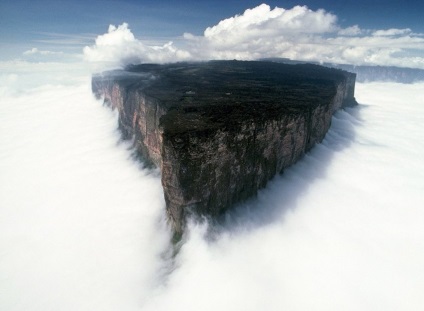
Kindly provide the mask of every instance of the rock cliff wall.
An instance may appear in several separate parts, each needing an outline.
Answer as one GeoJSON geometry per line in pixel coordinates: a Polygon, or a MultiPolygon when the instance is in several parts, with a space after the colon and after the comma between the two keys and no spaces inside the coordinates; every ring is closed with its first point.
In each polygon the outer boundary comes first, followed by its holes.
{"type": "Polygon", "coordinates": [[[152,164],[161,168],[161,136],[159,132],[159,121],[161,116],[166,112],[156,99],[146,96],[142,91],[142,87],[147,82],[143,79],[140,85],[140,77],[134,76],[123,79],[118,78],[114,75],[110,76],[97,76],[92,79],[92,89],[97,98],[103,97],[105,104],[110,106],[113,109],[117,109],[119,114],[119,127],[124,139],[128,139],[133,138],[137,150],[148,164],[152,164]]]}
{"type": "Polygon", "coordinates": [[[119,111],[119,125],[125,138],[134,137],[136,148],[143,157],[161,169],[163,186],[168,216],[177,233],[182,233],[187,213],[216,216],[231,206],[254,195],[273,177],[298,160],[317,143],[322,141],[331,124],[332,114],[340,108],[356,104],[354,97],[355,74],[327,69],[316,72],[316,66],[298,76],[298,70],[288,69],[284,65],[271,75],[268,68],[262,69],[261,65],[245,63],[237,64],[221,62],[219,66],[205,69],[200,65],[186,65],[144,68],[150,75],[107,75],[94,77],[92,84],[93,92],[119,111]],[[172,78],[179,69],[176,79],[172,78]],[[195,84],[204,80],[201,85],[195,84]]]}

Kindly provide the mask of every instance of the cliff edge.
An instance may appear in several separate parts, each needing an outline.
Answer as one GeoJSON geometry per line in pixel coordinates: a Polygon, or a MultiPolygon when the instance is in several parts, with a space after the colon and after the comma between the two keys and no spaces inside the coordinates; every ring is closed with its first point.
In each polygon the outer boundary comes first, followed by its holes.
{"type": "Polygon", "coordinates": [[[289,65],[270,62],[238,61],[212,61],[201,63],[180,63],[164,65],[143,64],[129,67],[125,70],[108,72],[92,77],[92,89],[94,94],[119,111],[119,126],[125,138],[133,138],[138,152],[148,161],[161,169],[162,181],[169,220],[177,233],[182,233],[187,213],[217,216],[233,205],[254,195],[274,176],[298,160],[317,143],[321,142],[330,126],[332,114],[338,109],[357,104],[354,97],[355,73],[308,64],[289,65]]]}

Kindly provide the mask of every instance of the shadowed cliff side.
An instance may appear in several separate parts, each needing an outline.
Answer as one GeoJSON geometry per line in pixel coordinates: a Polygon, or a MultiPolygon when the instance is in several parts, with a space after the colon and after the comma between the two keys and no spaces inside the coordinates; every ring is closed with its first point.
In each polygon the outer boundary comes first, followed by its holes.
{"type": "Polygon", "coordinates": [[[332,114],[339,109],[357,104],[354,98],[355,74],[310,64],[291,65],[266,62],[212,61],[204,63],[181,63],[165,65],[148,64],[129,67],[125,70],[106,73],[93,77],[92,84],[93,92],[119,111],[119,126],[125,138],[134,137],[137,150],[147,161],[161,168],[162,180],[169,219],[177,233],[182,233],[187,214],[192,213],[203,215],[218,216],[233,205],[254,195],[274,176],[298,160],[317,143],[321,142],[330,126],[332,114]]]}

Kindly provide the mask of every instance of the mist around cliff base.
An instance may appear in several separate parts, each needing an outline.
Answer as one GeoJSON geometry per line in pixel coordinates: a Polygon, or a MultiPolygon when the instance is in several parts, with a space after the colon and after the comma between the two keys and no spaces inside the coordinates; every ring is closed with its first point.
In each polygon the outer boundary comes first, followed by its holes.
{"type": "Polygon", "coordinates": [[[133,158],[130,143],[120,141],[116,115],[93,98],[86,78],[69,80],[56,78],[54,83],[33,82],[33,76],[3,76],[0,110],[0,309],[9,310],[243,310],[417,310],[424,305],[422,294],[424,251],[424,210],[424,160],[424,129],[421,118],[424,113],[423,84],[406,85],[386,83],[357,84],[356,97],[361,106],[336,113],[330,130],[322,144],[318,145],[298,163],[273,180],[257,197],[233,210],[220,224],[211,228],[207,222],[190,224],[178,255],[172,258],[171,234],[165,223],[165,206],[158,171],[144,170],[133,158]]]}

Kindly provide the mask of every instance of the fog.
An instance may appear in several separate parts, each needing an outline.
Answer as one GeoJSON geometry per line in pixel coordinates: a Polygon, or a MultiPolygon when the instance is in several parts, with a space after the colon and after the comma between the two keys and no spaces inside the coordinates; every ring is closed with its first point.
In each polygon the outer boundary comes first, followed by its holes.
{"type": "Polygon", "coordinates": [[[406,85],[385,83],[357,84],[356,96],[361,106],[336,113],[327,137],[299,162],[274,179],[257,197],[237,207],[218,224],[192,222],[176,256],[172,257],[173,248],[165,219],[165,205],[158,171],[144,169],[133,157],[130,143],[120,141],[116,115],[91,96],[89,77],[79,78],[63,84],[60,79],[26,84],[28,77],[18,74],[3,77],[0,105],[0,310],[332,310],[419,310],[423,308],[424,260],[424,127],[422,123],[424,112],[423,84],[406,85]]]}
{"type": "Polygon", "coordinates": [[[43,85],[11,97],[4,96],[1,101],[0,124],[0,207],[0,246],[1,250],[0,267],[1,283],[0,310],[134,310],[146,296],[147,289],[155,285],[161,272],[163,262],[159,259],[165,256],[169,239],[164,219],[164,202],[158,172],[141,170],[138,164],[132,160],[130,146],[120,142],[117,130],[117,116],[92,98],[89,79],[73,86],[43,85]]]}

